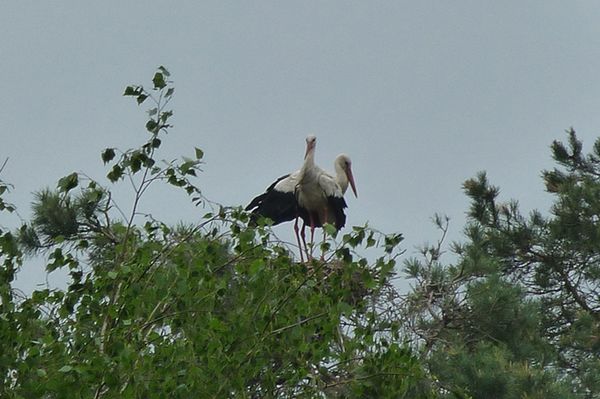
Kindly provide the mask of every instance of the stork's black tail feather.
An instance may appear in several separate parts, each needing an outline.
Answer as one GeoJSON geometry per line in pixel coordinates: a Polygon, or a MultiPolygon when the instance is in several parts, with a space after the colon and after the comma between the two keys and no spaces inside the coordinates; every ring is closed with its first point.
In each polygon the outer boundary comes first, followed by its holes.
{"type": "Polygon", "coordinates": [[[337,230],[339,230],[345,226],[346,216],[344,210],[347,206],[344,197],[328,197],[328,206],[330,210],[333,214],[334,224],[337,230]]]}

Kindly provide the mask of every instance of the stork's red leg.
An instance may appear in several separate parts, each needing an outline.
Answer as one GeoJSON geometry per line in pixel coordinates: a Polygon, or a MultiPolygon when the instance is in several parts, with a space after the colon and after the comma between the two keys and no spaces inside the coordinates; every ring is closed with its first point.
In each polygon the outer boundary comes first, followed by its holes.
{"type": "Polygon", "coordinates": [[[312,213],[309,214],[309,215],[311,231],[310,248],[311,249],[309,258],[312,258],[312,249],[314,245],[314,234],[315,226],[314,219],[312,213]]]}
{"type": "Polygon", "coordinates": [[[303,251],[302,246],[300,240],[298,224],[298,217],[296,217],[294,225],[294,229],[298,245],[300,257],[301,259],[301,263],[304,263],[303,251]]]}
{"type": "MultiPolygon", "coordinates": [[[[328,211],[326,207],[324,210],[324,216],[325,214],[323,225],[328,222],[328,211]]],[[[323,251],[324,246],[322,244],[321,249],[321,261],[324,261],[324,249],[323,251]]],[[[323,244],[325,243],[326,239],[326,230],[323,226],[323,244]]]]}
{"type": "Polygon", "coordinates": [[[307,261],[310,260],[310,255],[308,250],[308,246],[306,242],[305,233],[306,223],[304,220],[303,223],[301,231],[301,235],[302,241],[304,245],[304,249],[307,257],[307,261]]]}

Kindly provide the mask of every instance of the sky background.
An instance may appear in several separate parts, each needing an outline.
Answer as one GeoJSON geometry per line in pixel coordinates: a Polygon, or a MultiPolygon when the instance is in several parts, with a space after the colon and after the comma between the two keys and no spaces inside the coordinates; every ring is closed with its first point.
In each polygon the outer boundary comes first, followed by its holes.
{"type": "MultiPolygon", "coordinates": [[[[552,201],[540,178],[541,170],[552,167],[549,146],[554,139],[565,139],[565,129],[574,127],[588,150],[598,135],[600,122],[600,6],[597,1],[401,1],[369,2],[337,1],[267,2],[181,1],[171,5],[157,1],[49,2],[20,1],[0,3],[1,140],[0,159],[10,158],[0,178],[16,186],[7,198],[18,206],[19,216],[0,215],[0,225],[14,227],[29,216],[32,193],[77,170],[108,184],[99,154],[104,147],[135,148],[146,139],[144,108],[121,96],[126,84],[148,85],[157,66],[164,65],[171,72],[175,87],[173,127],[159,155],[166,159],[192,155],[195,145],[205,150],[204,172],[196,181],[208,198],[225,205],[244,205],[280,175],[296,170],[302,162],[306,134],[318,136],[316,162],[331,171],[334,157],[341,151],[351,155],[359,198],[347,194],[349,226],[367,223],[383,232],[403,232],[407,256],[416,254],[416,247],[439,238],[430,220],[435,212],[451,217],[450,239],[459,241],[469,202],[460,189],[464,180],[485,169],[492,183],[501,187],[502,199],[518,199],[525,212],[535,208],[547,211],[552,201]]],[[[197,222],[205,211],[191,206],[186,196],[173,189],[151,191],[141,209],[170,222],[197,222]]],[[[47,280],[60,285],[61,273],[46,276],[41,261],[27,260],[14,286],[28,292],[47,280]]],[[[292,240],[290,224],[274,228],[281,237],[292,240]]],[[[126,188],[116,188],[126,203],[126,188]]]]}

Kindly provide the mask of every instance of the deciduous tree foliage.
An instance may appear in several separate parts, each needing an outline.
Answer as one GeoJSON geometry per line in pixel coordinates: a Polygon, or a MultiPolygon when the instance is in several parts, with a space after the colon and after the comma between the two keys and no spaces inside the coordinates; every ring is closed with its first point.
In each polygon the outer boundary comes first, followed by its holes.
{"type": "MultiPolygon", "coordinates": [[[[152,87],[128,86],[124,93],[140,104],[153,103],[148,111],[147,136],[140,147],[124,151],[111,147],[102,151],[101,159],[108,167],[108,186],[75,172],[59,180],[56,189],[41,189],[33,199],[33,218],[14,234],[3,228],[0,234],[0,396],[8,398],[45,398],[336,397],[425,397],[431,394],[421,364],[399,337],[400,325],[387,305],[389,297],[396,294],[390,282],[402,235],[382,235],[366,227],[355,229],[334,241],[325,242],[326,261],[298,264],[288,247],[272,238],[267,221],[249,229],[247,215],[238,208],[218,207],[189,225],[171,226],[139,213],[139,201],[151,185],[165,183],[186,191],[194,202],[201,205],[205,199],[192,180],[202,165],[203,150],[196,148],[192,157],[163,163],[156,157],[174,112],[166,108],[174,93],[168,70],[160,66],[152,80],[152,87]],[[70,271],[67,289],[40,289],[27,298],[19,298],[10,287],[16,272],[23,263],[23,253],[47,257],[47,272],[60,268],[70,271]],[[110,184],[132,184],[130,211],[112,198],[110,184]],[[358,247],[379,247],[380,256],[371,262],[357,255],[358,247]]],[[[0,200],[4,212],[14,208],[0,200]]],[[[1,184],[0,195],[9,187],[1,184]]]]}

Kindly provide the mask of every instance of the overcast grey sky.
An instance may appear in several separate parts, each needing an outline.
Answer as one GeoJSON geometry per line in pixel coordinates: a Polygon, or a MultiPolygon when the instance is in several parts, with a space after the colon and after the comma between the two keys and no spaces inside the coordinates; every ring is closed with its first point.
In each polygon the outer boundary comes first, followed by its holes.
{"type": "MultiPolygon", "coordinates": [[[[187,1],[170,4],[152,1],[124,2],[1,2],[0,7],[0,70],[2,75],[0,159],[11,158],[0,178],[16,186],[9,199],[16,203],[22,216],[28,217],[31,193],[76,170],[102,180],[106,172],[98,156],[104,147],[132,148],[144,139],[144,112],[120,94],[128,83],[147,84],[158,64],[169,68],[176,85],[174,128],[165,142],[163,158],[192,155],[194,145],[204,149],[207,162],[198,182],[208,198],[226,205],[244,205],[278,176],[300,167],[307,133],[318,136],[317,163],[331,171],[334,157],[342,151],[351,155],[360,198],[347,197],[349,225],[369,224],[383,231],[404,233],[409,255],[418,244],[438,238],[429,220],[436,211],[452,217],[451,238],[459,239],[468,202],[461,190],[462,181],[485,169],[493,183],[501,186],[503,199],[517,198],[525,209],[547,210],[551,198],[544,193],[539,171],[552,166],[548,145],[555,139],[564,139],[564,130],[573,126],[589,147],[600,129],[600,4],[596,1],[543,1],[414,1],[362,2],[340,1],[264,2],[187,1]]],[[[203,212],[187,204],[185,196],[169,190],[157,192],[142,205],[167,221],[196,221],[203,212]]],[[[34,264],[26,264],[17,285],[28,290],[46,277],[34,264]]],[[[284,237],[292,227],[283,225],[275,230],[284,237]]],[[[19,223],[3,215],[2,226],[19,223]]]]}

